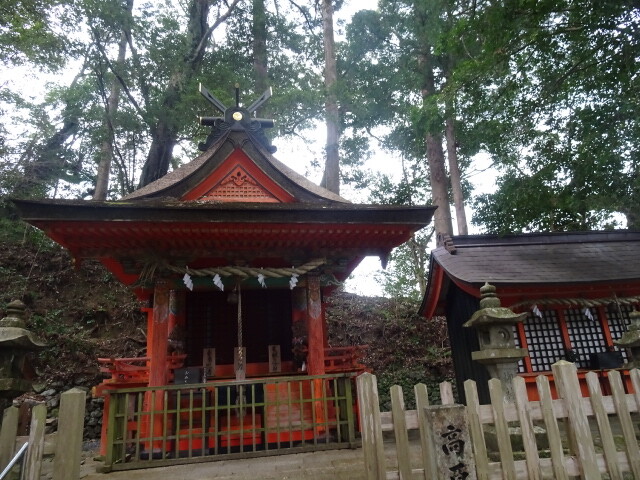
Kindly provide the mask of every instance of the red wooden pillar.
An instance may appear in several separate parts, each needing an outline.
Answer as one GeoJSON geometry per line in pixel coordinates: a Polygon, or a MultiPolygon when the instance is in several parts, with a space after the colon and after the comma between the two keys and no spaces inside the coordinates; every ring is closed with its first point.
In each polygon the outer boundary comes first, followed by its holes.
{"type": "MultiPolygon", "coordinates": [[[[154,294],[153,312],[149,325],[150,329],[147,333],[147,348],[150,353],[148,387],[156,387],[166,385],[168,377],[167,366],[169,324],[170,308],[169,310],[170,296],[169,283],[165,280],[158,280],[155,285],[154,294]]],[[[161,437],[163,430],[163,416],[161,412],[164,406],[164,395],[162,391],[149,391],[145,396],[144,410],[148,412],[153,411],[157,413],[143,417],[142,434],[142,438],[161,437]]],[[[150,452],[162,449],[162,440],[158,440],[150,442],[144,442],[146,450],[150,452]]]]}
{"type": "Polygon", "coordinates": [[[182,290],[170,290],[169,309],[169,320],[168,331],[170,336],[175,327],[184,329],[186,326],[186,314],[185,310],[186,296],[186,292],[182,290]]]}
{"type": "Polygon", "coordinates": [[[151,353],[149,365],[149,387],[166,385],[167,379],[167,357],[169,326],[169,307],[170,291],[168,287],[168,283],[164,280],[160,280],[156,282],[154,293],[153,313],[151,325],[151,332],[148,332],[148,349],[151,353]]]}
{"type": "MultiPolygon", "coordinates": [[[[324,356],[324,340],[323,313],[319,277],[314,275],[307,275],[307,318],[308,340],[308,354],[307,358],[309,375],[321,375],[325,374],[324,356]]],[[[313,379],[313,391],[312,395],[315,401],[313,402],[317,424],[321,424],[325,422],[326,416],[323,406],[322,397],[323,399],[324,379],[313,379]]],[[[323,425],[316,425],[316,431],[320,433],[326,430],[323,425]]]]}
{"type": "Polygon", "coordinates": [[[307,319],[308,341],[308,375],[323,375],[325,372],[324,357],[324,338],[323,315],[319,277],[314,275],[307,275],[307,319]]]}

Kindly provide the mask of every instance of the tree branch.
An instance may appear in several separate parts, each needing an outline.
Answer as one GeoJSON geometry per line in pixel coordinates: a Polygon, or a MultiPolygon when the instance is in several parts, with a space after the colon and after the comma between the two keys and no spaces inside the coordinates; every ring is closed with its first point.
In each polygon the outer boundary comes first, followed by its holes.
{"type": "Polygon", "coordinates": [[[222,15],[218,16],[216,20],[206,31],[203,36],[198,45],[190,57],[191,58],[196,58],[203,53],[206,48],[209,39],[215,29],[221,24],[228,19],[234,9],[241,0],[233,0],[233,2],[227,7],[227,11],[222,15]]]}
{"type": "Polygon", "coordinates": [[[144,112],[132,94],[125,81],[117,71],[108,57],[104,48],[100,41],[98,33],[94,26],[90,26],[94,39],[96,45],[109,69],[116,78],[122,87],[129,101],[134,107],[136,111],[140,116],[143,122],[148,125],[145,119],[144,112]]]}
{"type": "Polygon", "coordinates": [[[314,34],[314,30],[311,18],[309,16],[307,10],[302,7],[292,0],[289,0],[289,3],[293,5],[296,9],[298,9],[304,18],[309,30],[312,35],[317,38],[317,35],[314,34]]]}

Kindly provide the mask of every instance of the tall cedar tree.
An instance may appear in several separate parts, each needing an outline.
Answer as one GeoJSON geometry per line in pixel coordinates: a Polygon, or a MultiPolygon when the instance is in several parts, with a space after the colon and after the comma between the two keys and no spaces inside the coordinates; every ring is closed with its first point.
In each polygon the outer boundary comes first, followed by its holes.
{"type": "Polygon", "coordinates": [[[326,160],[324,173],[321,185],[339,195],[340,187],[340,159],[339,155],[340,125],[337,90],[338,84],[336,53],[333,24],[333,5],[332,0],[322,0],[321,8],[322,13],[324,55],[325,64],[324,71],[325,97],[325,117],[327,133],[325,150],[326,160]]]}

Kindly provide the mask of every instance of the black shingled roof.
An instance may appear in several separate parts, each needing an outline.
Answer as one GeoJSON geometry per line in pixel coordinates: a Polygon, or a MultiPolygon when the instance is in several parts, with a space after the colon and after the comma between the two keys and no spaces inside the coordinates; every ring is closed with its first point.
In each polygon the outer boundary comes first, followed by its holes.
{"type": "Polygon", "coordinates": [[[458,236],[451,238],[456,252],[450,252],[443,246],[432,251],[432,262],[437,262],[449,276],[465,283],[480,285],[487,281],[497,286],[501,284],[557,284],[614,281],[640,279],[640,232],[618,230],[616,231],[560,233],[556,234],[527,234],[503,236],[483,235],[458,236]]]}

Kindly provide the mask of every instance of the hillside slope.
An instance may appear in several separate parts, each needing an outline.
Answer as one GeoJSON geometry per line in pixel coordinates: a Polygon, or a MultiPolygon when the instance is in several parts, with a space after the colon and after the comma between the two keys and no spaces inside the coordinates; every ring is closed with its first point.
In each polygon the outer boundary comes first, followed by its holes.
{"type": "Polygon", "coordinates": [[[377,377],[382,410],[391,410],[389,388],[395,384],[403,386],[407,408],[414,408],[413,387],[416,383],[426,383],[433,395],[432,400],[440,399],[437,386],[440,382],[453,379],[453,367],[451,359],[445,318],[439,317],[428,322],[417,313],[420,304],[407,299],[372,297],[365,297],[343,292],[335,292],[327,301],[327,317],[330,346],[353,345],[368,345],[364,362],[377,377]]]}

